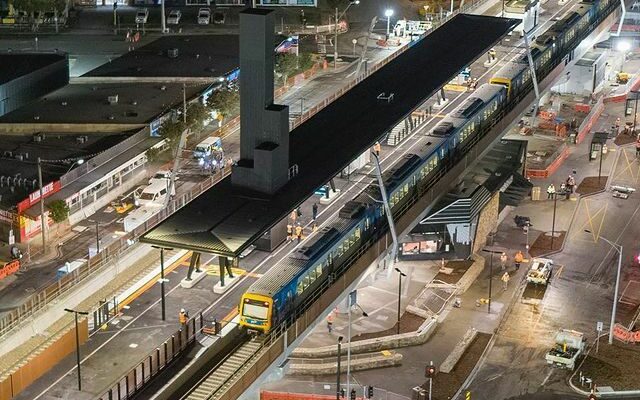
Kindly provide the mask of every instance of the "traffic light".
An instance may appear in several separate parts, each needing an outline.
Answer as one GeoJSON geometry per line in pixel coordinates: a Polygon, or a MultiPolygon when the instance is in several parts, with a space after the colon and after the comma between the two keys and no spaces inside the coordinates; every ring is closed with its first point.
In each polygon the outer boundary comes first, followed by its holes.
{"type": "Polygon", "coordinates": [[[373,399],[374,393],[374,387],[372,386],[368,386],[367,389],[367,394],[368,399],[373,399]]]}
{"type": "Polygon", "coordinates": [[[432,378],[435,376],[436,370],[435,366],[431,365],[426,366],[425,375],[428,378],[432,378]]]}
{"type": "Polygon", "coordinates": [[[356,391],[355,389],[351,389],[350,396],[350,400],[356,400],[356,391]]]}

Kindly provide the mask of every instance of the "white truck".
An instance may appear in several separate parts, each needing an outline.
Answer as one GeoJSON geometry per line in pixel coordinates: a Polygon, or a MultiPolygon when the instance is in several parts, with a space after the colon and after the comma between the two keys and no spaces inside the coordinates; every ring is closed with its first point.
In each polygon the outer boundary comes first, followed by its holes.
{"type": "Polygon", "coordinates": [[[123,220],[125,232],[130,232],[143,223],[148,220],[154,215],[160,212],[164,208],[155,206],[143,206],[134,210],[127,215],[123,220]]]}
{"type": "Polygon", "coordinates": [[[573,330],[562,329],[556,334],[554,347],[546,354],[545,358],[548,364],[552,364],[561,368],[566,368],[572,370],[575,368],[576,361],[579,355],[584,351],[585,343],[584,334],[573,330]]]}

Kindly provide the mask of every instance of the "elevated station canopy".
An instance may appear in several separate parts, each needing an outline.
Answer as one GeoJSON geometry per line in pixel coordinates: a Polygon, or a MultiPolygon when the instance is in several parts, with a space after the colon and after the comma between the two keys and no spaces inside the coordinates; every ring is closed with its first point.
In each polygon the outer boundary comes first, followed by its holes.
{"type": "Polygon", "coordinates": [[[237,256],[329,180],[350,164],[356,158],[453,78],[463,69],[485,53],[521,21],[515,19],[459,14],[405,51],[291,132],[290,143],[290,163],[298,165],[299,173],[274,195],[267,198],[248,193],[232,186],[230,177],[217,184],[143,236],[140,241],[160,246],[175,247],[228,256],[237,256]],[[381,94],[394,97],[390,101],[378,99],[381,94]]]}

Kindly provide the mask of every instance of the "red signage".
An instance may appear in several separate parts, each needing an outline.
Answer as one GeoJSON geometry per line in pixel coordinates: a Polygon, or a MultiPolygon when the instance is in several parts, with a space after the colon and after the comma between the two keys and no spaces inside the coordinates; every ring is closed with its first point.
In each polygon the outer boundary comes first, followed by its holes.
{"type": "MultiPolygon", "coordinates": [[[[33,205],[39,201],[40,197],[40,190],[38,189],[29,195],[29,197],[25,199],[18,203],[17,208],[18,212],[22,212],[28,209],[33,205]]],[[[43,186],[43,197],[46,198],[53,194],[57,192],[61,189],[61,185],[60,181],[55,181],[43,186]]]]}
{"type": "Polygon", "coordinates": [[[17,272],[20,266],[20,261],[18,260],[13,260],[1,266],[0,267],[0,280],[4,279],[4,278],[17,272]]]}

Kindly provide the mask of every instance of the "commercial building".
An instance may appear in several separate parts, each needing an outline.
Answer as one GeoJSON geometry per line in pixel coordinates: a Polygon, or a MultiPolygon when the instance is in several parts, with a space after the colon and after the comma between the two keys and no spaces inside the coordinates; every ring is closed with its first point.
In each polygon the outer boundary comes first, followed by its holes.
{"type": "Polygon", "coordinates": [[[43,95],[66,85],[69,81],[69,67],[68,54],[59,52],[53,53],[34,53],[0,52],[0,117],[25,105],[31,101],[43,95]]]}

